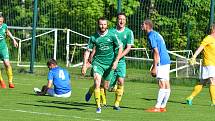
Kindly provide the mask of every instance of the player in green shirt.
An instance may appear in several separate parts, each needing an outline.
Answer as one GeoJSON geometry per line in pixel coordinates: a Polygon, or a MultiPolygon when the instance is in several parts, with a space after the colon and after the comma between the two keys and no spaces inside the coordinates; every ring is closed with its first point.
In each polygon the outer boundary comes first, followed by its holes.
{"type": "Polygon", "coordinates": [[[119,61],[119,57],[121,55],[122,49],[122,44],[115,34],[114,32],[108,31],[108,29],[107,20],[104,18],[99,18],[98,21],[99,30],[94,34],[91,36],[88,42],[87,50],[85,51],[84,58],[84,62],[82,68],[82,74],[85,75],[87,69],[87,65],[90,53],[93,49],[95,47],[96,52],[93,58],[92,65],[93,70],[94,84],[95,88],[94,91],[95,99],[97,107],[96,113],[101,113],[100,96],[100,87],[102,78],[110,81],[113,75],[114,71],[117,67],[117,65],[119,61]],[[116,48],[119,48],[118,55],[116,58],[115,56],[115,52],[114,52],[116,48]]]}
{"type": "MultiPolygon", "coordinates": [[[[4,22],[3,24],[4,20],[4,17],[2,16],[0,16],[0,58],[3,62],[5,66],[8,78],[9,88],[14,88],[13,79],[12,67],[11,67],[9,59],[9,55],[8,48],[6,42],[6,35],[8,35],[13,41],[14,46],[17,47],[18,47],[18,44],[8,29],[7,25],[4,22]]],[[[1,72],[0,73],[0,80],[1,86],[2,88],[6,88],[6,85],[2,77],[1,72]]]]}
{"type": "MultiPolygon", "coordinates": [[[[109,89],[110,91],[116,84],[115,98],[115,103],[113,109],[118,110],[120,110],[119,103],[120,105],[121,100],[124,90],[124,82],[126,75],[126,64],[124,55],[125,56],[129,52],[131,48],[134,44],[134,38],[133,31],[126,27],[125,28],[126,22],[126,17],[125,13],[119,13],[117,16],[117,24],[116,28],[113,28],[112,31],[117,34],[117,35],[119,39],[123,44],[123,51],[121,55],[120,54],[120,59],[117,68],[114,73],[114,77],[112,78],[110,82],[109,89]],[[117,86],[116,83],[116,81],[117,82],[117,86]]],[[[116,52],[118,51],[117,49],[116,52]]]]}

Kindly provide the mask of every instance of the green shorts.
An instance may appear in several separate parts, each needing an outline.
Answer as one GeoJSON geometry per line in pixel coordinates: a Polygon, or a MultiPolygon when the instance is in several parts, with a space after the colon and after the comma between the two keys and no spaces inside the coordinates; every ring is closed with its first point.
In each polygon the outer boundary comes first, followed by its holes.
{"type": "Polygon", "coordinates": [[[114,74],[110,82],[109,86],[110,88],[115,86],[116,82],[117,82],[117,78],[125,78],[126,76],[126,63],[124,62],[119,62],[117,68],[114,72],[114,74]]]}
{"type": "Polygon", "coordinates": [[[112,66],[108,65],[104,65],[96,63],[95,62],[92,66],[93,72],[93,76],[95,73],[99,73],[97,74],[101,75],[102,78],[107,81],[110,81],[113,76],[114,72],[114,70],[112,70],[112,66]]]}
{"type": "Polygon", "coordinates": [[[0,58],[2,61],[5,60],[9,60],[9,54],[8,49],[9,48],[5,47],[1,49],[0,50],[0,58]]]}

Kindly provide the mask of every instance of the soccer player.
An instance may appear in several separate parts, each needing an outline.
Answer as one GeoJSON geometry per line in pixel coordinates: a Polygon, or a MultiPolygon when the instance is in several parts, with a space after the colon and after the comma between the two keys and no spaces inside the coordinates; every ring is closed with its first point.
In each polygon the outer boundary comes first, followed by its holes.
{"type": "MultiPolygon", "coordinates": [[[[118,13],[117,18],[117,26],[111,30],[115,33],[116,33],[119,39],[123,44],[123,51],[121,55],[120,54],[120,59],[117,68],[114,73],[114,77],[112,78],[110,82],[109,89],[114,88],[117,81],[117,87],[115,93],[115,100],[113,109],[116,110],[120,110],[120,107],[119,107],[122,97],[124,90],[124,82],[126,75],[126,66],[125,57],[123,57],[129,53],[129,52],[134,43],[134,38],[133,31],[131,30],[127,27],[125,27],[126,23],[126,17],[125,13],[118,13]]],[[[116,52],[118,51],[117,49],[116,52]]]]}
{"type": "MultiPolygon", "coordinates": [[[[117,18],[117,26],[114,28],[110,29],[110,31],[114,32],[122,43],[123,45],[123,51],[121,55],[120,54],[120,59],[116,71],[115,69],[114,75],[110,82],[110,85],[109,83],[104,85],[106,90],[107,89],[112,90],[115,86],[116,85],[115,97],[115,101],[113,109],[116,110],[120,110],[120,109],[119,105],[124,91],[124,79],[126,75],[126,65],[124,56],[130,51],[132,44],[133,46],[134,40],[133,31],[126,27],[125,28],[126,22],[126,17],[125,13],[118,13],[117,18]],[[117,86],[116,83],[116,82],[118,82],[117,86]]],[[[87,94],[86,95],[86,101],[89,101],[90,97],[92,94],[93,86],[91,86],[87,94]]],[[[102,88],[101,91],[102,92],[101,97],[105,106],[106,102],[106,101],[104,88],[102,88]]],[[[118,49],[117,50],[116,48],[115,53],[118,53],[118,49]]],[[[91,56],[92,58],[92,53],[91,56]]]]}
{"type": "Polygon", "coordinates": [[[38,89],[39,88],[34,88],[35,93],[40,96],[44,96],[46,93],[51,96],[58,97],[70,97],[71,93],[71,89],[70,76],[67,70],[58,66],[56,60],[52,59],[50,59],[47,63],[47,67],[49,68],[48,79],[48,83],[42,87],[42,90],[38,89]],[[52,88],[52,85],[54,85],[54,88],[52,88]]]}
{"type": "MultiPolygon", "coordinates": [[[[2,16],[0,16],[0,58],[3,62],[4,65],[6,69],[6,71],[8,78],[9,88],[13,88],[15,87],[13,83],[13,74],[11,65],[9,59],[9,55],[8,48],[6,42],[6,35],[10,37],[13,41],[14,46],[17,47],[18,47],[18,44],[15,39],[12,35],[10,31],[8,29],[7,24],[4,23],[4,17],[2,16]]],[[[6,88],[6,85],[2,77],[1,72],[0,70],[0,83],[2,88],[6,88]]]]}
{"type": "Polygon", "coordinates": [[[201,44],[198,49],[197,49],[192,57],[189,62],[190,62],[191,66],[192,65],[196,63],[196,58],[203,50],[203,61],[202,72],[200,77],[200,81],[194,88],[190,96],[186,98],[187,104],[192,105],[192,101],[194,97],[200,93],[202,89],[204,84],[206,84],[209,80],[210,84],[209,91],[210,91],[211,101],[212,102],[211,106],[215,106],[215,24],[213,24],[211,28],[211,31],[210,35],[206,36],[201,43],[201,44]]]}
{"type": "Polygon", "coordinates": [[[112,77],[115,69],[116,69],[118,62],[119,62],[119,55],[121,55],[122,49],[122,45],[120,41],[118,39],[116,35],[108,30],[108,23],[106,19],[104,18],[99,18],[98,21],[98,31],[90,37],[90,38],[88,42],[87,50],[85,51],[84,58],[84,62],[82,68],[82,75],[85,75],[87,69],[87,65],[90,53],[95,46],[95,48],[96,50],[94,55],[92,65],[94,81],[94,85],[95,87],[94,92],[95,100],[97,107],[96,113],[101,113],[100,96],[100,87],[102,78],[109,81],[112,77]],[[115,56],[115,52],[114,54],[115,48],[119,48],[118,55],[116,58],[115,56]]]}
{"type": "Polygon", "coordinates": [[[150,44],[153,54],[153,64],[151,70],[151,75],[157,79],[158,81],[159,86],[159,90],[158,94],[157,101],[156,105],[152,108],[147,110],[149,112],[165,112],[166,110],[166,105],[170,95],[170,85],[169,80],[170,62],[170,58],[166,48],[165,42],[162,36],[157,32],[153,30],[153,24],[151,20],[147,19],[148,20],[145,20],[141,26],[142,30],[144,30],[147,34],[148,40],[150,44]]]}

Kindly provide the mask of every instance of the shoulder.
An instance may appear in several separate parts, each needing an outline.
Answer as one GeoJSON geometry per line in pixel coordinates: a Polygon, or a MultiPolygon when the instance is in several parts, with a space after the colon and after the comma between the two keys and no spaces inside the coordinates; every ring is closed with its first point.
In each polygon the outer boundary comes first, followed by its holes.
{"type": "Polygon", "coordinates": [[[125,31],[132,32],[133,32],[130,28],[126,27],[125,26],[125,31]]]}
{"type": "Polygon", "coordinates": [[[3,23],[2,26],[3,28],[7,29],[8,27],[6,23],[3,23]]]}

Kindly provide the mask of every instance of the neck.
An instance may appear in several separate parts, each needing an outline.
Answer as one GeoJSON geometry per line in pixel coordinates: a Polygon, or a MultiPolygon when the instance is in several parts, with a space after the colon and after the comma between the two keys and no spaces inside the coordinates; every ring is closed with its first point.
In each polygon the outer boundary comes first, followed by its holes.
{"type": "Polygon", "coordinates": [[[103,32],[102,31],[98,31],[98,32],[100,35],[104,35],[107,31],[107,30],[103,32]]]}
{"type": "Polygon", "coordinates": [[[117,30],[119,31],[123,31],[125,27],[121,27],[117,26],[117,30]]]}
{"type": "Polygon", "coordinates": [[[149,29],[145,31],[148,33],[150,32],[153,31],[153,29],[149,29]]]}

